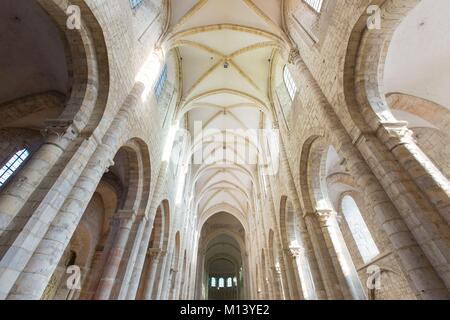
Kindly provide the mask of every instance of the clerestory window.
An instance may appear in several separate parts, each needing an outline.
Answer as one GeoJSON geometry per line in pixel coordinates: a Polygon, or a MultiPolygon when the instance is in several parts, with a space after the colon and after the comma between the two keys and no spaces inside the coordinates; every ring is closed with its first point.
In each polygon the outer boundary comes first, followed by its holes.
{"type": "Polygon", "coordinates": [[[19,168],[23,163],[29,156],[30,154],[28,150],[26,149],[22,149],[14,154],[8,161],[0,170],[0,187],[4,185],[8,180],[19,168]]]}

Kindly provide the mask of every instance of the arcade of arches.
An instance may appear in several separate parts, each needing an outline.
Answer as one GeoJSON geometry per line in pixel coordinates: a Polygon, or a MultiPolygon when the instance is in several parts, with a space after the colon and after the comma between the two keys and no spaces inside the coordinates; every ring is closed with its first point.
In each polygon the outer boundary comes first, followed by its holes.
{"type": "Polygon", "coordinates": [[[1,0],[0,9],[0,61],[0,299],[293,299],[450,299],[450,289],[450,2],[446,0],[313,0],[1,0]]]}

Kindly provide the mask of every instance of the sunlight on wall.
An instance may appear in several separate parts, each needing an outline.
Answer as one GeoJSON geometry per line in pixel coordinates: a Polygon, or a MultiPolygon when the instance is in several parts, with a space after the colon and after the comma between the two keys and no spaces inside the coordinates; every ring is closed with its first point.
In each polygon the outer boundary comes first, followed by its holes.
{"type": "Polygon", "coordinates": [[[366,263],[370,261],[380,253],[364,220],[358,207],[353,198],[349,196],[345,196],[342,200],[342,211],[345,218],[364,262],[366,263]]]}
{"type": "Polygon", "coordinates": [[[159,75],[162,64],[163,59],[161,51],[157,50],[151,53],[139,71],[135,79],[135,81],[144,85],[144,90],[141,96],[141,101],[145,102],[153,88],[156,80],[159,75]]]}

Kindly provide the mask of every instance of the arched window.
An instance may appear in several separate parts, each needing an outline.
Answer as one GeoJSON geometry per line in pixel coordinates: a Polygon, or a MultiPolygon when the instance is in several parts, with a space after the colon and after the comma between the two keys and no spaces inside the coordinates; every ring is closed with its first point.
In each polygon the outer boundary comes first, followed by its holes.
{"type": "Polygon", "coordinates": [[[155,86],[155,96],[157,100],[159,100],[163,92],[166,82],[168,74],[168,70],[167,65],[168,64],[164,65],[164,66],[160,76],[155,86]]]}
{"type": "Polygon", "coordinates": [[[235,277],[233,278],[234,286],[237,286],[237,277],[235,277]]]}
{"type": "Polygon", "coordinates": [[[369,262],[380,253],[364,220],[358,207],[356,203],[353,198],[347,195],[342,200],[342,211],[345,218],[355,241],[359,251],[362,258],[365,263],[369,262]]]}
{"type": "Polygon", "coordinates": [[[8,161],[0,170],[0,187],[4,185],[6,182],[18,169],[29,156],[30,155],[28,150],[26,149],[22,149],[14,154],[8,161]]]}
{"type": "Polygon", "coordinates": [[[291,99],[292,100],[293,100],[297,91],[297,88],[293,78],[287,66],[285,66],[283,72],[284,82],[287,90],[291,99]]]}
{"type": "Polygon", "coordinates": [[[225,283],[224,278],[219,278],[219,288],[224,288],[225,287],[225,283]]]}
{"type": "Polygon", "coordinates": [[[141,5],[143,1],[144,0],[130,0],[130,4],[132,9],[134,9],[141,5]]]}
{"type": "Polygon", "coordinates": [[[212,277],[211,280],[211,287],[213,288],[217,287],[217,281],[215,277],[212,277]]]}
{"type": "Polygon", "coordinates": [[[304,0],[305,2],[317,12],[320,13],[322,8],[323,2],[323,0],[304,0]]]}
{"type": "Polygon", "coordinates": [[[233,287],[233,281],[231,277],[230,277],[228,278],[227,279],[227,287],[229,288],[233,287]]]}

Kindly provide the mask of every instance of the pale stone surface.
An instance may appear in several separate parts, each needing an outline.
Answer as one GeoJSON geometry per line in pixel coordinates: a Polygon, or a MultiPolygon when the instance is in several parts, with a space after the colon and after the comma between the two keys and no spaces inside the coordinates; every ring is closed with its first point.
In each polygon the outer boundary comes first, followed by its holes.
{"type": "MultiPolygon", "coordinates": [[[[376,1],[324,1],[320,14],[300,0],[228,1],[202,1],[181,7],[176,1],[146,0],[132,10],[129,1],[66,0],[39,1],[28,7],[32,19],[15,27],[24,47],[33,45],[41,54],[42,66],[33,54],[6,43],[0,58],[11,62],[6,72],[13,81],[0,86],[14,90],[0,100],[0,164],[2,168],[17,151],[27,148],[31,155],[0,188],[0,299],[388,299],[450,299],[450,107],[407,93],[381,91],[388,44],[401,22],[434,0],[389,0],[382,2],[379,30],[367,30],[367,7],[376,1]],[[342,202],[346,195],[354,200],[368,231],[354,233],[342,202]],[[68,30],[66,9],[69,4],[81,8],[81,29],[68,30]],[[282,76],[289,71],[297,90],[291,101],[282,76]],[[160,93],[155,89],[165,64],[168,76],[160,93]],[[369,235],[372,254],[369,259],[359,251],[369,235]],[[57,28],[64,31],[54,42],[43,34],[57,28]],[[63,89],[52,81],[67,77],[70,85],[63,89]],[[263,133],[245,136],[244,129],[267,129],[263,133]],[[28,57],[26,65],[10,60],[12,56],[28,57]],[[192,135],[184,140],[175,135],[176,128],[192,135]],[[247,155],[266,162],[238,162],[247,155]],[[268,174],[268,162],[280,165],[273,174],[268,174]],[[196,122],[201,121],[204,139],[200,142],[196,122]],[[32,70],[49,69],[40,79],[32,70]],[[205,162],[194,162],[200,148],[205,162]],[[29,79],[13,78],[25,72],[32,74],[29,79]],[[211,161],[216,152],[227,161],[211,161]],[[36,29],[36,39],[25,31],[36,29]],[[16,81],[22,82],[20,89],[13,89],[16,81]]],[[[27,0],[5,0],[0,6],[6,25],[27,5],[27,0]]],[[[439,4],[450,11],[450,4],[439,4]]]]}

